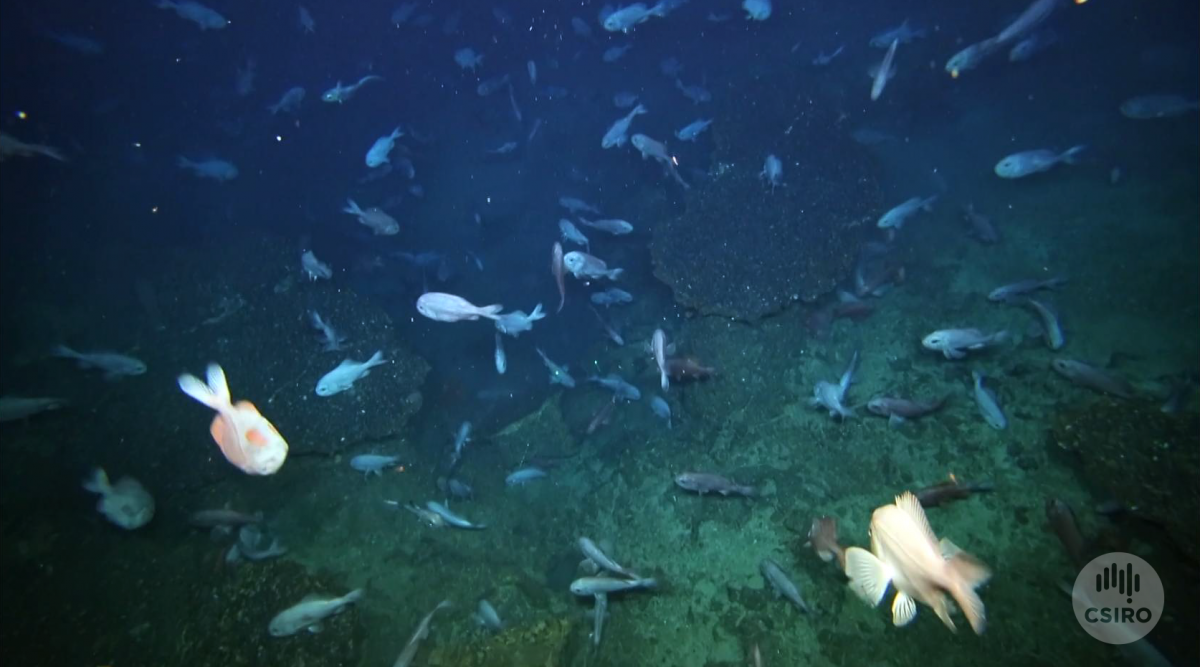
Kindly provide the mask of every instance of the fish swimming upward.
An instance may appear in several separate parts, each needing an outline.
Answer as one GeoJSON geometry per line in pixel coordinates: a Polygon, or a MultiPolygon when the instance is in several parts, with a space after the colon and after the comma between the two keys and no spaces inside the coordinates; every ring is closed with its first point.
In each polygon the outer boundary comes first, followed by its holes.
{"type": "Polygon", "coordinates": [[[288,451],[288,444],[271,423],[249,401],[240,401],[234,404],[222,368],[216,364],[210,364],[207,369],[207,383],[189,374],[180,375],[177,381],[182,391],[218,413],[211,424],[210,432],[227,460],[246,473],[254,475],[269,475],[275,473],[285,461],[288,451]]]}

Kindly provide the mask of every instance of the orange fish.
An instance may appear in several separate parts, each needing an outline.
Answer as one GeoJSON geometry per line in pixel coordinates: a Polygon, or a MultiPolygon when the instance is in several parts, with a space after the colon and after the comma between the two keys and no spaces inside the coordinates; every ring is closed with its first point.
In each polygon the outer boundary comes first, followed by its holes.
{"type": "Polygon", "coordinates": [[[248,400],[233,404],[223,369],[218,364],[210,364],[207,369],[207,383],[189,374],[179,375],[178,384],[185,393],[218,412],[211,425],[210,432],[227,460],[246,473],[254,475],[269,475],[275,473],[285,461],[288,450],[288,444],[271,423],[248,400]]]}

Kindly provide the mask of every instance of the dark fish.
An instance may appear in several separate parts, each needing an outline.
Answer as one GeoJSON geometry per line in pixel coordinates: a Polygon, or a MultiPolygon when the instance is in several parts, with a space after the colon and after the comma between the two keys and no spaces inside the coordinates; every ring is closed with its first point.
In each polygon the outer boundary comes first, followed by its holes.
{"type": "Polygon", "coordinates": [[[948,395],[931,402],[924,402],[892,397],[881,396],[870,399],[866,407],[871,413],[889,418],[889,425],[898,426],[908,419],[916,419],[933,413],[941,409],[948,400],[948,395]]]}
{"type": "Polygon", "coordinates": [[[792,603],[802,612],[808,614],[815,613],[814,609],[807,604],[802,597],[798,588],[777,563],[770,559],[763,559],[760,563],[760,571],[762,575],[778,595],[783,597],[792,603]]]}
{"type": "Polygon", "coordinates": [[[1060,350],[1065,344],[1065,337],[1059,316],[1056,310],[1047,303],[1028,297],[1022,304],[1034,311],[1041,321],[1042,335],[1047,346],[1052,350],[1060,350]]]}
{"type": "Polygon", "coordinates": [[[922,506],[927,508],[936,507],[948,502],[965,499],[976,493],[989,492],[994,491],[994,486],[989,482],[977,482],[967,483],[959,479],[954,475],[950,475],[946,481],[918,490],[915,494],[922,506]]]}
{"type": "Polygon", "coordinates": [[[836,559],[840,570],[844,570],[845,562],[844,548],[838,543],[837,518],[826,516],[814,518],[810,528],[806,545],[811,547],[824,562],[830,562],[836,559]]]}
{"type": "Polygon", "coordinates": [[[713,367],[706,367],[693,357],[674,357],[666,360],[666,373],[673,381],[702,380],[716,375],[717,369],[713,367]]]}
{"type": "Polygon", "coordinates": [[[720,475],[709,473],[684,472],[675,477],[675,484],[681,488],[703,495],[707,493],[718,493],[724,496],[737,495],[754,498],[757,494],[757,490],[751,486],[740,485],[720,475]]]}
{"type": "Polygon", "coordinates": [[[1056,498],[1051,498],[1046,500],[1045,511],[1047,520],[1062,544],[1073,564],[1082,565],[1085,561],[1084,553],[1085,541],[1080,531],[1073,511],[1067,503],[1056,498]]]}
{"type": "Polygon", "coordinates": [[[1055,277],[1045,280],[1027,279],[999,287],[991,291],[988,295],[988,299],[995,302],[1006,301],[1010,299],[1044,289],[1054,289],[1066,283],[1067,279],[1063,277],[1055,277]]]}
{"type": "Polygon", "coordinates": [[[973,204],[968,204],[964,209],[964,216],[971,228],[971,236],[984,245],[991,245],[999,242],[1000,238],[998,233],[990,218],[979,213],[974,209],[973,204]]]}
{"type": "Polygon", "coordinates": [[[1122,378],[1096,367],[1074,360],[1058,358],[1052,362],[1052,368],[1057,372],[1078,385],[1104,393],[1127,399],[1133,398],[1135,391],[1131,384],[1122,378]]]}

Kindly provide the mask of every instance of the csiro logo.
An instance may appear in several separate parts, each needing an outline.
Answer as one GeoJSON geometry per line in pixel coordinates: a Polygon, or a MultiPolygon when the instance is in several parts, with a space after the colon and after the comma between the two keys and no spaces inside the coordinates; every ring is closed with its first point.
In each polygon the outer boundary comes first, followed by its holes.
{"type": "Polygon", "coordinates": [[[1153,568],[1142,558],[1128,553],[1114,552],[1097,557],[1085,566],[1079,574],[1072,590],[1074,612],[1081,626],[1096,639],[1111,644],[1127,644],[1143,638],[1154,628],[1162,614],[1164,603],[1164,593],[1161,580],[1153,568]]]}

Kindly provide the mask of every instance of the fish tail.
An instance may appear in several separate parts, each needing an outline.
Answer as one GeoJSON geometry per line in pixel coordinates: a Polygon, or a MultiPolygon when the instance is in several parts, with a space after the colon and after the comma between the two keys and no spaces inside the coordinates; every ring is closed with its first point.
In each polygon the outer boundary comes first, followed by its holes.
{"type": "Polygon", "coordinates": [[[989,579],[991,572],[981,563],[966,553],[959,553],[946,562],[954,582],[948,589],[977,635],[982,634],[986,626],[986,614],[984,605],[975,590],[989,579]]]}
{"type": "Polygon", "coordinates": [[[183,392],[206,406],[219,411],[230,405],[230,396],[223,372],[217,364],[211,364],[208,369],[208,384],[194,376],[186,373],[181,375],[177,378],[178,385],[183,392]]]}
{"type": "Polygon", "coordinates": [[[112,488],[104,468],[96,467],[83,482],[82,487],[88,491],[99,494],[104,495],[110,492],[112,488]]]}
{"type": "Polygon", "coordinates": [[[617,280],[625,271],[621,268],[616,268],[609,271],[607,275],[612,280],[617,280]]]}
{"type": "Polygon", "coordinates": [[[1087,149],[1087,145],[1077,145],[1064,152],[1060,157],[1061,161],[1070,165],[1078,164],[1078,156],[1087,149]]]}
{"type": "Polygon", "coordinates": [[[56,357],[63,358],[79,358],[80,354],[76,351],[64,345],[58,345],[51,349],[51,354],[56,357]]]}
{"type": "Polygon", "coordinates": [[[353,214],[360,215],[364,212],[362,210],[353,199],[347,198],[347,206],[343,208],[344,212],[353,214]]]}
{"type": "Polygon", "coordinates": [[[382,354],[382,350],[379,350],[371,356],[367,361],[365,365],[369,368],[370,367],[381,365],[387,362],[384,360],[382,354]]]}
{"type": "Polygon", "coordinates": [[[529,320],[539,320],[544,318],[545,314],[543,311],[543,307],[541,303],[538,303],[535,307],[533,311],[529,316],[529,320]]]}
{"type": "Polygon", "coordinates": [[[498,319],[498,315],[503,308],[502,304],[494,304],[485,306],[478,309],[478,313],[480,316],[494,320],[498,319]]]}
{"type": "Polygon", "coordinates": [[[358,602],[363,597],[364,593],[363,589],[354,589],[341,598],[341,602],[349,604],[358,602]]]}

